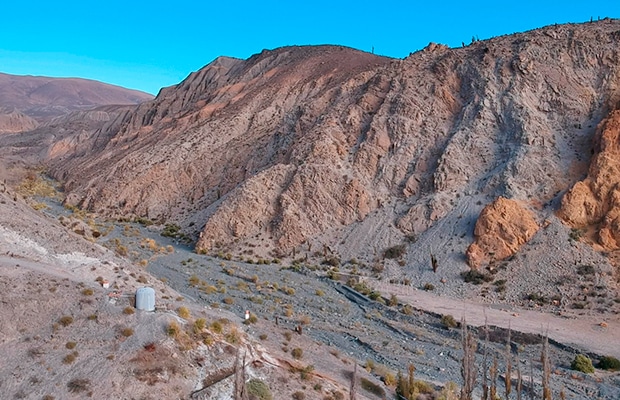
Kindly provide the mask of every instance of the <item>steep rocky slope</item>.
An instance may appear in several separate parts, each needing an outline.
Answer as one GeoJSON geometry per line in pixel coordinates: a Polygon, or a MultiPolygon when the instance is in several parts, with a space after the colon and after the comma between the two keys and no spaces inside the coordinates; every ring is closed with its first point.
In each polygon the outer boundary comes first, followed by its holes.
{"type": "Polygon", "coordinates": [[[225,248],[241,251],[248,244],[254,253],[287,252],[307,241],[309,251],[326,246],[344,256],[374,256],[405,237],[418,237],[431,246],[446,248],[446,255],[464,253],[467,245],[460,236],[473,233],[473,222],[483,205],[500,196],[522,200],[543,215],[551,211],[560,194],[585,174],[590,158],[595,127],[618,102],[620,24],[616,19],[578,25],[560,25],[479,42],[463,48],[452,49],[433,44],[403,60],[392,60],[339,47],[293,47],[264,52],[246,60],[220,58],[115,122],[85,138],[83,147],[50,160],[52,174],[65,182],[71,203],[109,215],[137,215],[178,224],[198,240],[197,249],[209,251],[225,248]]]}

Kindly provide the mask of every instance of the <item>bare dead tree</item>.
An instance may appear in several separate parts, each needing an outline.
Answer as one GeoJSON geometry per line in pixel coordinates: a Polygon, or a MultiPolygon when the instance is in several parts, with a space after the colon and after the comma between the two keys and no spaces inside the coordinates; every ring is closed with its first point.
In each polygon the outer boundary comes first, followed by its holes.
{"type": "Polygon", "coordinates": [[[245,383],[246,379],[245,374],[245,365],[246,355],[244,351],[243,358],[240,357],[241,349],[238,350],[235,362],[234,377],[234,400],[248,400],[248,396],[245,390],[245,383]]]}
{"type": "Polygon", "coordinates": [[[355,363],[353,372],[351,380],[350,391],[350,400],[356,400],[356,391],[357,371],[357,363],[355,363]]]}
{"type": "Polygon", "coordinates": [[[517,377],[517,386],[516,390],[517,392],[516,394],[517,400],[521,400],[522,384],[522,376],[520,366],[520,359],[518,349],[517,351],[516,369],[517,377]]]}
{"type": "Polygon", "coordinates": [[[431,263],[433,271],[434,272],[436,273],[438,268],[438,262],[434,254],[431,251],[430,255],[431,259],[431,263]]]}
{"type": "Polygon", "coordinates": [[[529,394],[530,400],[534,400],[534,389],[533,370],[533,363],[531,357],[531,355],[529,359],[530,372],[529,383],[530,385],[529,390],[529,394]]]}
{"type": "Polygon", "coordinates": [[[477,347],[477,343],[472,333],[469,330],[464,316],[461,320],[461,335],[463,350],[463,357],[461,369],[461,373],[463,380],[463,385],[461,389],[461,394],[460,396],[461,400],[472,400],[472,394],[475,387],[476,377],[475,358],[475,354],[477,347]]]}
{"type": "Polygon", "coordinates": [[[486,315],[485,316],[485,321],[484,330],[485,336],[483,356],[482,373],[482,387],[483,391],[481,400],[488,400],[489,391],[488,382],[488,352],[489,334],[489,330],[486,315]]]}
{"type": "Polygon", "coordinates": [[[509,323],[508,335],[507,338],[505,353],[506,372],[505,373],[505,388],[506,400],[509,400],[511,389],[512,366],[511,347],[511,328],[509,323]]]}
{"type": "Polygon", "coordinates": [[[551,400],[552,396],[550,385],[550,379],[551,367],[549,358],[548,343],[548,332],[544,335],[541,357],[542,366],[543,370],[542,382],[543,390],[543,400],[551,400]]]}
{"type": "Polygon", "coordinates": [[[490,389],[489,393],[490,397],[490,400],[495,400],[497,397],[497,390],[498,368],[498,362],[497,357],[498,356],[494,355],[493,360],[493,362],[490,369],[490,389]]]}

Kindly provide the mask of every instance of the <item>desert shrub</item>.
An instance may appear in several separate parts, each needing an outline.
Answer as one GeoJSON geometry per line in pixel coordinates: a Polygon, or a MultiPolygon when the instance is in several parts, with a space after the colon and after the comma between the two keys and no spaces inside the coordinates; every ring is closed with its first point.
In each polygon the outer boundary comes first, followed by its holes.
{"type": "Polygon", "coordinates": [[[321,263],[322,265],[326,265],[334,267],[339,267],[341,263],[339,258],[335,257],[331,256],[333,257],[328,257],[324,259],[321,263]]]}
{"type": "Polygon", "coordinates": [[[379,397],[384,398],[385,396],[385,392],[383,388],[371,381],[363,377],[361,379],[361,387],[365,390],[379,397]]]}
{"type": "Polygon", "coordinates": [[[441,324],[448,329],[457,327],[457,322],[453,316],[449,314],[448,314],[441,316],[441,324]]]}
{"type": "Polygon", "coordinates": [[[390,299],[388,301],[388,306],[397,306],[399,302],[399,301],[396,295],[394,294],[393,293],[390,297],[390,299]]]}
{"type": "Polygon", "coordinates": [[[73,353],[68,354],[63,358],[62,362],[65,364],[70,364],[74,362],[77,356],[77,352],[75,352],[73,353]]]}
{"type": "Polygon", "coordinates": [[[89,288],[85,288],[87,289],[83,289],[81,293],[83,294],[81,295],[90,296],[94,294],[94,293],[93,289],[89,288]]]}
{"type": "Polygon", "coordinates": [[[253,324],[258,322],[258,317],[254,314],[250,314],[249,318],[243,322],[245,323],[243,324],[250,325],[248,324],[253,324]]]}
{"type": "Polygon", "coordinates": [[[67,385],[69,392],[74,393],[78,393],[89,390],[90,388],[90,380],[81,378],[75,378],[68,382],[67,385]]]}
{"type": "Polygon", "coordinates": [[[62,316],[58,321],[59,324],[65,327],[73,323],[73,317],[69,316],[62,316]]]}
{"type": "Polygon", "coordinates": [[[198,334],[199,333],[206,327],[206,319],[202,318],[199,318],[194,321],[193,328],[194,333],[198,334]]]}
{"type": "Polygon", "coordinates": [[[73,341],[70,341],[66,343],[65,347],[70,350],[75,348],[77,344],[77,343],[73,341]]]}
{"type": "Polygon", "coordinates": [[[180,226],[170,223],[166,223],[168,224],[165,224],[164,228],[160,234],[165,237],[170,237],[175,238],[179,236],[180,226]]]}
{"type": "Polygon", "coordinates": [[[302,358],[303,356],[303,350],[300,348],[294,348],[291,352],[292,357],[298,360],[302,358]]]}
{"type": "Polygon", "coordinates": [[[228,343],[233,344],[235,344],[239,342],[240,338],[240,334],[236,327],[232,327],[229,332],[225,335],[225,339],[228,343]]]}
{"type": "Polygon", "coordinates": [[[587,275],[594,275],[595,273],[595,268],[591,265],[582,265],[577,268],[577,274],[584,276],[587,275]]]}
{"type": "Polygon", "coordinates": [[[221,334],[223,329],[222,324],[218,321],[213,321],[210,326],[210,330],[214,332],[214,333],[221,334]]]}
{"type": "Polygon", "coordinates": [[[259,337],[259,339],[264,341],[265,340],[269,337],[268,336],[267,334],[260,334],[259,337]]]}
{"type": "Polygon", "coordinates": [[[316,295],[320,297],[324,296],[324,291],[320,289],[317,289],[315,293],[316,295]]]}
{"type": "Polygon", "coordinates": [[[124,308],[123,313],[127,315],[130,315],[135,313],[134,307],[128,306],[124,308]]]}
{"type": "Polygon", "coordinates": [[[397,383],[396,377],[390,372],[387,372],[383,378],[385,385],[389,387],[395,387],[397,383]]]}
{"type": "Polygon", "coordinates": [[[305,398],[305,393],[300,391],[297,391],[292,394],[292,398],[295,400],[304,400],[305,398]]]}
{"type": "Polygon", "coordinates": [[[427,291],[431,291],[435,289],[435,286],[431,283],[427,283],[423,286],[423,290],[427,291]]]}
{"type": "Polygon", "coordinates": [[[612,356],[605,356],[600,359],[598,364],[598,368],[605,370],[618,371],[620,370],[620,360],[612,356]]]}
{"type": "Polygon", "coordinates": [[[199,284],[200,280],[198,276],[194,275],[192,275],[188,280],[190,286],[196,286],[199,284]]]}
{"type": "Polygon", "coordinates": [[[130,328],[126,327],[128,328],[123,328],[121,331],[122,336],[127,337],[129,337],[133,335],[134,334],[134,330],[130,328]]]}
{"type": "Polygon", "coordinates": [[[406,246],[405,244],[401,244],[399,245],[393,246],[386,249],[383,254],[384,258],[391,259],[401,258],[406,252],[406,246]]]}
{"type": "Polygon", "coordinates": [[[582,237],[585,232],[581,229],[576,228],[572,228],[570,232],[569,233],[569,237],[571,240],[578,241],[582,237]]]}
{"type": "Polygon", "coordinates": [[[178,316],[186,320],[191,318],[191,314],[189,309],[186,307],[182,306],[177,309],[178,316]]]}
{"type": "Polygon", "coordinates": [[[167,328],[167,334],[170,336],[175,337],[180,333],[181,329],[181,328],[177,322],[175,321],[171,321],[173,322],[170,322],[167,328]]]}
{"type": "Polygon", "coordinates": [[[230,305],[234,304],[234,299],[230,297],[227,297],[223,299],[222,302],[228,305],[230,305]]]}
{"type": "Polygon", "coordinates": [[[246,383],[246,390],[248,394],[252,399],[252,396],[258,400],[272,400],[273,396],[268,385],[261,380],[257,379],[252,379],[246,383]]]}
{"type": "Polygon", "coordinates": [[[592,362],[590,358],[582,354],[578,354],[574,359],[571,364],[571,369],[585,373],[592,373],[595,371],[592,362]]]}
{"type": "Polygon", "coordinates": [[[490,274],[486,274],[476,270],[471,269],[468,271],[464,272],[461,274],[463,278],[466,283],[471,283],[477,285],[482,284],[486,282],[490,282],[494,279],[490,274]]]}

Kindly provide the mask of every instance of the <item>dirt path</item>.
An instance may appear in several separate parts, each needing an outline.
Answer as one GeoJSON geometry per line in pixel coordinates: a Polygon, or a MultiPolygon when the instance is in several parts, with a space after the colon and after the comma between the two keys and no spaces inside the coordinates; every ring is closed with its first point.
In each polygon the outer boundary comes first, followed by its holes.
{"type": "MultiPolygon", "coordinates": [[[[34,261],[19,257],[0,256],[0,267],[13,267],[24,268],[32,271],[39,272],[54,276],[59,278],[73,280],[76,278],[75,274],[70,273],[60,267],[45,263],[36,261],[34,261]]],[[[5,270],[7,273],[9,270],[5,270]]]]}
{"type": "Polygon", "coordinates": [[[484,326],[486,317],[489,325],[505,328],[510,327],[514,330],[526,333],[540,334],[547,330],[550,338],[566,345],[601,355],[609,355],[620,358],[620,315],[609,315],[604,318],[589,316],[567,317],[552,315],[531,310],[524,310],[502,305],[500,306],[481,304],[439,296],[407,286],[390,284],[378,281],[369,280],[369,284],[374,288],[385,294],[396,294],[401,302],[409,304],[416,308],[440,314],[451,314],[457,319],[465,317],[468,324],[476,326],[484,326]]]}

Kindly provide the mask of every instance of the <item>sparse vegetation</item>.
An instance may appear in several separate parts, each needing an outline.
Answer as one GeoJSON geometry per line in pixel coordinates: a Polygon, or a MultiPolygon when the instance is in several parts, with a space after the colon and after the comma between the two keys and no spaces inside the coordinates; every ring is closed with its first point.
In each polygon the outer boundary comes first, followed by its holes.
{"type": "Polygon", "coordinates": [[[305,393],[301,391],[297,391],[292,394],[292,398],[295,400],[305,400],[305,393]]]}
{"type": "Polygon", "coordinates": [[[73,323],[73,321],[74,321],[72,316],[63,316],[58,320],[58,324],[63,325],[61,326],[66,327],[73,323]]]}
{"type": "Polygon", "coordinates": [[[68,354],[63,358],[62,362],[65,364],[70,364],[74,362],[77,357],[78,353],[76,350],[75,352],[68,354]]]}
{"type": "Polygon", "coordinates": [[[620,371],[620,360],[612,356],[605,356],[600,359],[598,365],[596,366],[600,369],[612,371],[620,371]]]}
{"type": "Polygon", "coordinates": [[[83,289],[81,293],[85,296],[92,296],[94,293],[93,289],[89,288],[85,288],[87,289],[83,289]]]}
{"type": "Polygon", "coordinates": [[[576,355],[571,364],[571,369],[585,373],[589,374],[594,372],[595,370],[592,363],[591,359],[585,355],[581,354],[576,355]]]}
{"type": "Polygon", "coordinates": [[[400,244],[388,248],[384,251],[383,256],[384,258],[389,259],[395,259],[403,257],[406,252],[406,245],[404,244],[400,244]]]}
{"type": "Polygon", "coordinates": [[[494,278],[490,275],[473,269],[469,269],[471,270],[464,272],[461,274],[463,278],[466,283],[471,283],[475,285],[479,285],[485,283],[491,282],[494,278]]]}
{"type": "Polygon", "coordinates": [[[303,356],[303,350],[300,348],[295,348],[291,350],[291,354],[293,357],[294,358],[298,360],[302,358],[303,356]]]}
{"type": "Polygon", "coordinates": [[[455,328],[459,325],[455,319],[452,315],[446,314],[441,317],[441,323],[444,327],[449,329],[454,328],[455,328]]]}
{"type": "Polygon", "coordinates": [[[132,328],[126,327],[121,330],[121,335],[125,337],[129,337],[133,335],[134,334],[134,330],[132,328]]]}
{"type": "Polygon", "coordinates": [[[366,378],[362,377],[360,381],[361,381],[361,388],[375,395],[376,396],[383,398],[385,397],[385,392],[383,388],[366,378]]]}
{"type": "Polygon", "coordinates": [[[74,393],[80,393],[85,391],[90,390],[90,384],[91,386],[90,380],[82,378],[75,378],[68,382],[67,385],[69,392],[74,393]]]}
{"type": "Polygon", "coordinates": [[[123,313],[127,315],[131,315],[135,313],[134,307],[128,306],[123,309],[123,313]]]}
{"type": "Polygon", "coordinates": [[[191,314],[189,309],[187,307],[183,306],[182,306],[177,309],[177,313],[179,316],[180,317],[186,320],[187,320],[191,318],[191,314]]]}
{"type": "Polygon", "coordinates": [[[591,265],[582,265],[577,268],[577,274],[584,276],[589,275],[594,275],[595,273],[595,268],[591,265]]]}
{"type": "Polygon", "coordinates": [[[264,381],[257,379],[250,379],[246,384],[246,390],[249,396],[254,399],[259,400],[272,400],[273,396],[268,385],[264,381]]]}

